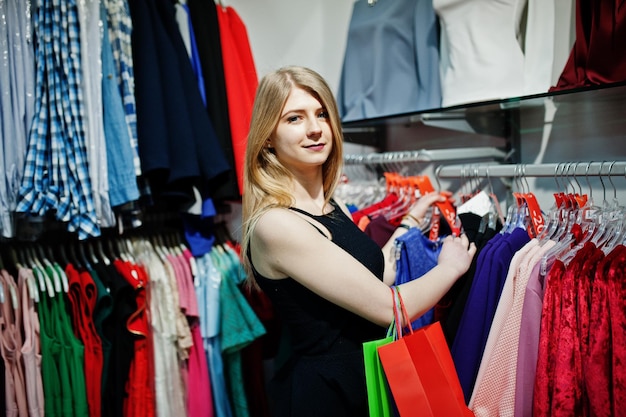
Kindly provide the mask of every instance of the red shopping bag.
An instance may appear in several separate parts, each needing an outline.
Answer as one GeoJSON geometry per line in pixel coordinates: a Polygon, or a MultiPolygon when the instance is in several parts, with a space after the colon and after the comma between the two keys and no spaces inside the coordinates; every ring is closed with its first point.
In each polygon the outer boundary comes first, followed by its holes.
{"type": "MultiPolygon", "coordinates": [[[[439,322],[436,322],[414,331],[408,326],[409,333],[403,334],[398,330],[398,339],[391,343],[378,347],[378,353],[391,392],[398,411],[401,417],[425,416],[438,417],[470,417],[474,415],[465,403],[462,390],[451,355],[439,322]]],[[[410,319],[407,314],[398,290],[398,295],[402,308],[404,323],[410,323],[410,319]]]]}

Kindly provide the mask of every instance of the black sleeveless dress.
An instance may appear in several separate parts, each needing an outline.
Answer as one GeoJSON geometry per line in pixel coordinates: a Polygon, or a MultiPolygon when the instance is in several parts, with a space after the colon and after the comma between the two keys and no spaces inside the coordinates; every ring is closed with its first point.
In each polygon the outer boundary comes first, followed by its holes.
{"type": "MultiPolygon", "coordinates": [[[[285,335],[288,345],[288,359],[278,368],[270,386],[272,408],[274,417],[349,417],[368,416],[368,411],[362,348],[362,342],[384,337],[386,330],[324,299],[290,278],[274,280],[263,277],[254,270],[255,280],[272,301],[284,325],[285,335]]],[[[295,208],[290,208],[316,220],[330,231],[334,243],[349,253],[382,280],[384,265],[383,255],[378,245],[357,227],[354,222],[331,200],[334,210],[326,215],[316,216],[295,208]]]]}

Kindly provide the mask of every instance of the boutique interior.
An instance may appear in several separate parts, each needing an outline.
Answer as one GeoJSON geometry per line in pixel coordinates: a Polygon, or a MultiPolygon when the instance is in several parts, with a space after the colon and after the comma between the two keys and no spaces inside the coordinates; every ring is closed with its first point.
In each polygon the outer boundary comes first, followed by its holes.
{"type": "Polygon", "coordinates": [[[280,342],[281,323],[266,297],[249,290],[240,256],[242,170],[248,126],[259,78],[271,70],[289,64],[307,65],[326,77],[337,98],[345,142],[343,176],[336,193],[347,203],[359,228],[381,244],[417,197],[432,191],[450,191],[455,205],[436,205],[416,239],[398,242],[398,268],[409,268],[420,255],[426,268],[446,235],[463,230],[479,249],[471,268],[433,309],[413,324],[415,328],[440,321],[468,407],[475,416],[621,415],[626,399],[625,279],[626,241],[626,43],[626,10],[618,0],[515,0],[504,2],[481,0],[275,0],[266,2],[179,0],[5,0],[0,2],[0,146],[0,353],[0,407],[9,416],[170,416],[271,417],[267,388],[280,342]],[[498,240],[507,242],[508,252],[496,252],[498,240]],[[497,258],[499,267],[482,267],[497,258]]]}

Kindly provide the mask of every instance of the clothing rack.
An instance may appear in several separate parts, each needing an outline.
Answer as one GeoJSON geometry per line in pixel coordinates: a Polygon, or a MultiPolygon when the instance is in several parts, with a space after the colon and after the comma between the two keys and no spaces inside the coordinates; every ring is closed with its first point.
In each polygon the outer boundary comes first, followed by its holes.
{"type": "Polygon", "coordinates": [[[515,177],[540,177],[573,176],[579,177],[590,176],[626,176],[626,161],[590,161],[586,162],[582,161],[575,161],[573,162],[550,163],[536,164],[476,164],[454,165],[442,165],[436,168],[436,174],[438,178],[464,178],[515,177]]]}
{"type": "Polygon", "coordinates": [[[427,162],[457,160],[461,160],[484,159],[489,158],[497,160],[505,160],[507,154],[503,151],[494,147],[473,147],[471,148],[458,148],[427,150],[428,149],[405,151],[394,151],[378,153],[358,154],[348,154],[344,156],[344,163],[350,165],[381,165],[393,163],[420,162],[427,162]]]}

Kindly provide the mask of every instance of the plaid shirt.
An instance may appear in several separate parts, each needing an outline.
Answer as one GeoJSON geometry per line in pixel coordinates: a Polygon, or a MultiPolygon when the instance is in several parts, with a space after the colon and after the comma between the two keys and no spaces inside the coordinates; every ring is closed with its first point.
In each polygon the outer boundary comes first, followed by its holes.
{"type": "Polygon", "coordinates": [[[100,232],[92,196],[92,189],[89,173],[83,119],[83,101],[81,89],[80,52],[80,33],[76,0],[41,0],[35,13],[34,24],[37,40],[36,51],[36,109],[30,133],[22,182],[16,211],[40,215],[56,209],[56,219],[68,223],[69,232],[77,232],[80,240],[92,236],[99,236],[100,232]]]}
{"type": "Polygon", "coordinates": [[[136,108],[134,90],[134,71],[132,55],[131,35],[132,31],[132,23],[129,9],[126,0],[104,0],[107,12],[110,42],[112,47],[114,60],[117,71],[118,81],[126,115],[126,120],[129,130],[129,135],[131,139],[131,147],[133,150],[133,157],[136,176],[141,176],[141,168],[139,156],[137,135],[136,118],[136,108]]]}

